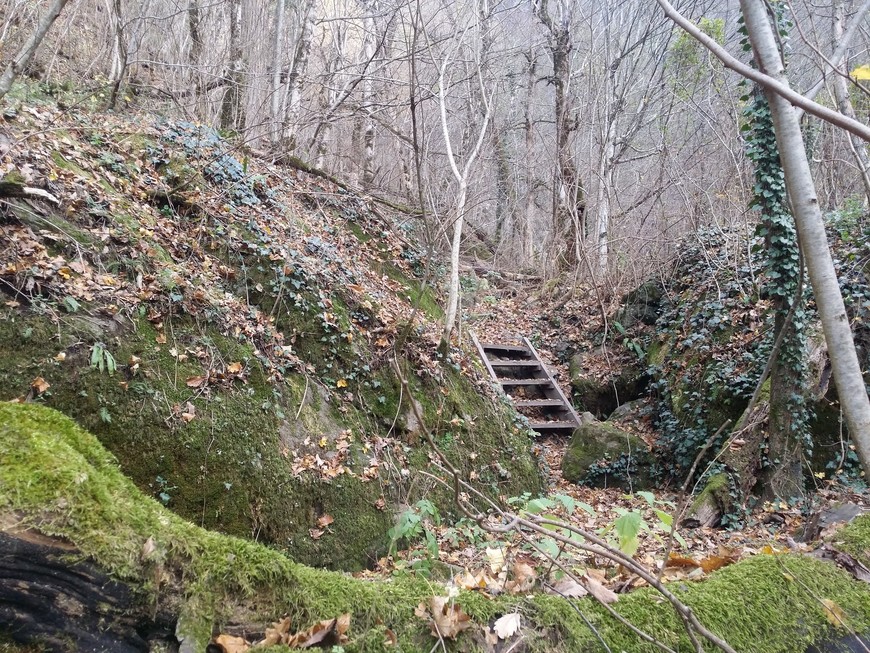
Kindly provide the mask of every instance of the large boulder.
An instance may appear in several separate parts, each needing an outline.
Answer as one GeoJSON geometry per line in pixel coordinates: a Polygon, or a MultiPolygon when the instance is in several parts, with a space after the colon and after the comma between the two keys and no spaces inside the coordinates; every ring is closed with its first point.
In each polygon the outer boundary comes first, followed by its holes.
{"type": "Polygon", "coordinates": [[[642,439],[607,422],[586,421],[574,433],[562,462],[563,477],[567,480],[596,487],[611,487],[615,486],[630,490],[644,489],[652,484],[649,472],[651,459],[649,449],[642,439]]]}

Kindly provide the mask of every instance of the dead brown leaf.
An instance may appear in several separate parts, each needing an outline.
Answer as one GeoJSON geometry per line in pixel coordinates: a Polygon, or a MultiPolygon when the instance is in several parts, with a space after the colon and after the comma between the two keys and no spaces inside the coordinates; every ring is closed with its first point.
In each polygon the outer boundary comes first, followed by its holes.
{"type": "Polygon", "coordinates": [[[329,514],[325,514],[320,516],[317,521],[318,525],[322,528],[326,528],[334,522],[334,518],[329,514]]]}
{"type": "Polygon", "coordinates": [[[49,383],[42,377],[38,376],[30,384],[32,389],[39,395],[43,393],[51,387],[49,383]]]}
{"type": "Polygon", "coordinates": [[[528,592],[533,588],[537,579],[537,574],[534,568],[529,564],[522,562],[516,562],[513,567],[513,578],[505,584],[505,588],[508,592],[516,594],[528,592]]]}
{"type": "Polygon", "coordinates": [[[609,604],[617,601],[619,597],[616,593],[606,587],[597,580],[587,574],[585,578],[588,591],[598,600],[602,603],[609,604]]]}
{"type": "Polygon", "coordinates": [[[579,598],[587,595],[588,591],[582,585],[572,578],[565,577],[548,589],[549,592],[569,598],[579,598]]]}
{"type": "Polygon", "coordinates": [[[187,387],[194,388],[199,388],[203,386],[207,381],[207,376],[202,375],[198,376],[194,376],[187,378],[186,383],[187,387]]]}
{"type": "Polygon", "coordinates": [[[213,645],[217,647],[222,653],[241,653],[250,649],[249,643],[243,638],[225,634],[221,634],[213,640],[213,645]]]}
{"type": "Polygon", "coordinates": [[[468,615],[448,597],[432,596],[429,601],[428,609],[425,603],[420,603],[415,610],[415,615],[429,622],[431,633],[434,637],[453,639],[461,632],[471,627],[473,623],[468,615]]]}

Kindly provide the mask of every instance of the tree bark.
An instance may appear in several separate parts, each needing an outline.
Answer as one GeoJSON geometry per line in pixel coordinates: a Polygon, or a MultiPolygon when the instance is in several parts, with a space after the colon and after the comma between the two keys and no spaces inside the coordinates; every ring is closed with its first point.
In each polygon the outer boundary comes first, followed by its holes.
{"type": "Polygon", "coordinates": [[[241,17],[242,7],[241,0],[228,0],[229,20],[230,33],[229,38],[229,68],[227,76],[228,88],[224,96],[221,109],[220,124],[222,129],[234,129],[238,131],[244,130],[245,120],[243,106],[243,90],[242,86],[243,64],[243,52],[241,44],[241,17]]]}
{"type": "Polygon", "coordinates": [[[113,33],[112,60],[109,78],[112,88],[108,105],[109,109],[115,109],[122,82],[127,70],[128,58],[128,52],[125,40],[121,0],[112,0],[111,12],[112,16],[112,29],[113,33]]]}
{"type": "Polygon", "coordinates": [[[299,126],[299,118],[301,111],[301,104],[304,81],[311,49],[311,40],[314,28],[315,14],[314,0],[307,0],[300,8],[301,29],[294,58],[287,83],[287,106],[282,130],[286,149],[291,152],[295,150],[298,143],[296,136],[299,126]]]}
{"type": "Polygon", "coordinates": [[[0,100],[8,93],[15,79],[31,62],[37,49],[69,0],[55,0],[38,24],[35,31],[11,60],[0,77],[0,100]]]}
{"type": "MultiPolygon", "coordinates": [[[[770,107],[790,201],[824,333],[839,397],[850,433],[865,472],[870,473],[870,403],[855,348],[852,333],[837,279],[813,182],[798,119],[789,101],[777,93],[765,88],[770,107]]],[[[788,83],[774,33],[768,19],[764,0],[741,0],[740,4],[755,58],[763,72],[787,89],[788,83]]]]}
{"type": "Polygon", "coordinates": [[[159,610],[143,601],[143,593],[138,589],[114,580],[91,562],[75,562],[71,559],[82,554],[62,540],[47,537],[32,531],[0,532],[0,628],[23,644],[38,642],[52,651],[111,651],[119,653],[143,653],[150,650],[165,650],[178,643],[174,635],[176,619],[163,611],[172,602],[162,601],[163,608],[159,610]]]}
{"type": "Polygon", "coordinates": [[[274,19],[273,52],[271,90],[271,113],[272,125],[270,131],[270,142],[276,147],[281,141],[282,111],[282,73],[284,58],[284,32],[285,0],[276,0],[274,19]]]}

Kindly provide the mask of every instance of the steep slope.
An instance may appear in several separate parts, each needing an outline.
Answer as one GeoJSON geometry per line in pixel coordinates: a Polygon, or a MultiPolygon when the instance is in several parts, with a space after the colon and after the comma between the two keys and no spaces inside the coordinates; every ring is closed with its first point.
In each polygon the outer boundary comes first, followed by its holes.
{"type": "Polygon", "coordinates": [[[508,496],[540,490],[540,475],[530,451],[529,434],[510,407],[502,405],[468,356],[457,349],[445,361],[436,354],[438,303],[437,293],[420,282],[421,254],[391,215],[332,182],[295,168],[274,166],[235,150],[211,129],[187,123],[166,123],[149,116],[72,115],[30,100],[0,122],[0,173],[11,186],[40,186],[58,199],[58,205],[40,198],[8,198],[0,204],[0,398],[33,400],[61,410],[101,438],[139,488],[197,524],[281,546],[301,562],[357,570],[382,553],[395,510],[424,496],[449,497],[420,471],[429,468],[431,455],[410,406],[416,400],[443,450],[490,493],[508,496]],[[402,391],[394,366],[407,378],[413,399],[402,391]]]}

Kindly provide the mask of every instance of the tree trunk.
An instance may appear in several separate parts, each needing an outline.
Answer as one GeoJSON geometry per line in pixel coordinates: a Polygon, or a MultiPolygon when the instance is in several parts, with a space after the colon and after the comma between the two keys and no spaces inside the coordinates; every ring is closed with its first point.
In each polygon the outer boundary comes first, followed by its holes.
{"type": "Polygon", "coordinates": [[[615,152],[613,128],[614,124],[609,121],[605,128],[604,141],[599,161],[598,182],[596,194],[596,260],[598,271],[603,276],[607,271],[608,267],[611,202],[611,193],[614,182],[614,169],[613,160],[615,152]]]}
{"type": "Polygon", "coordinates": [[[111,60],[112,60],[109,80],[112,85],[108,108],[114,110],[122,83],[127,70],[128,54],[124,33],[124,24],[122,14],[121,0],[112,0],[111,12],[112,18],[113,43],[111,60]]]}
{"type": "Polygon", "coordinates": [[[270,141],[274,147],[280,143],[281,138],[283,113],[282,108],[282,73],[284,61],[284,34],[285,0],[276,0],[274,20],[273,51],[271,93],[271,115],[272,125],[270,129],[270,141]]]}
{"type": "Polygon", "coordinates": [[[304,81],[311,49],[311,40],[314,29],[315,13],[314,0],[307,0],[300,8],[300,16],[302,24],[295,54],[287,83],[287,106],[282,131],[286,150],[290,152],[294,151],[299,142],[296,137],[299,127],[299,119],[304,81]]]}
{"type": "MultiPolygon", "coordinates": [[[[788,193],[825,337],[838,393],[851,436],[864,470],[870,474],[870,404],[827,240],[823,220],[816,195],[798,119],[790,103],[777,93],[765,91],[770,106],[788,193]]],[[[763,0],[741,0],[741,7],[756,60],[763,72],[787,86],[788,82],[763,0]]]]}
{"type": "Polygon", "coordinates": [[[0,100],[8,93],[15,79],[31,62],[36,51],[51,27],[69,0],[55,0],[39,23],[35,31],[11,60],[0,77],[0,100]]]}
{"type": "Polygon", "coordinates": [[[521,244],[522,258],[527,263],[532,263],[535,258],[533,233],[532,228],[532,214],[536,189],[535,167],[532,163],[533,157],[534,133],[532,117],[532,105],[534,92],[536,69],[536,60],[534,51],[530,50],[526,55],[528,64],[526,96],[524,109],[525,173],[526,182],[524,207],[518,228],[521,244]]]}
{"type": "MultiPolygon", "coordinates": [[[[850,148],[854,157],[863,184],[866,202],[870,203],[870,158],[868,158],[866,144],[854,134],[848,133],[850,148]]],[[[856,115],[850,97],[846,78],[844,77],[845,71],[841,75],[835,71],[833,75],[833,84],[835,97],[839,111],[849,117],[855,119],[856,115]]],[[[843,21],[844,11],[843,0],[835,0],[832,17],[832,46],[835,51],[843,38],[843,21]]]]}
{"type": "Polygon", "coordinates": [[[230,33],[229,38],[229,47],[230,55],[229,68],[227,76],[228,88],[223,98],[220,120],[220,127],[226,130],[233,129],[239,131],[244,130],[245,120],[243,108],[243,90],[242,86],[243,52],[241,44],[241,15],[242,7],[241,0],[228,0],[230,33]]]}

